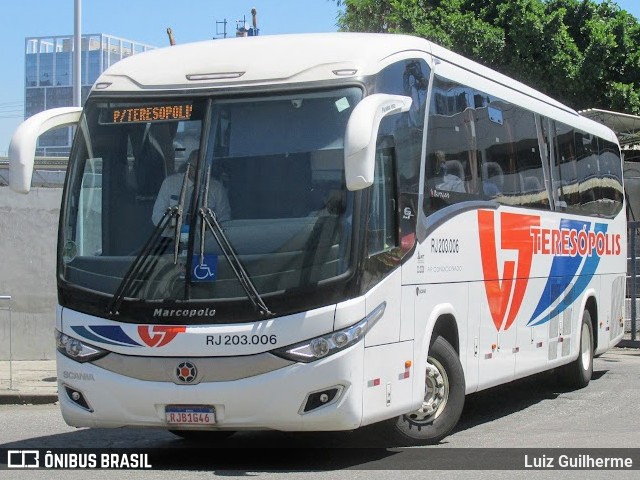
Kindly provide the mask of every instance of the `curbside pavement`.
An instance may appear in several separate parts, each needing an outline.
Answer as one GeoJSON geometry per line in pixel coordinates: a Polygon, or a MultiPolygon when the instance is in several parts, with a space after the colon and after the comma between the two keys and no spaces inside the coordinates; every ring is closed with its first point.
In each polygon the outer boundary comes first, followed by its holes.
{"type": "Polygon", "coordinates": [[[58,401],[57,389],[58,389],[55,360],[27,361],[14,361],[2,360],[0,364],[0,404],[50,404],[58,401]]]}

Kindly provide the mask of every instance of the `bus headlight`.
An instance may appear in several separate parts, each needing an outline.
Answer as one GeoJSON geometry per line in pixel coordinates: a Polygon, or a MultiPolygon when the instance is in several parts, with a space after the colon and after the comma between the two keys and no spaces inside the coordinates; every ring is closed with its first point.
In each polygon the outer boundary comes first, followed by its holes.
{"type": "Polygon", "coordinates": [[[383,302],[367,316],[359,322],[347,328],[285,347],[271,351],[271,353],[277,356],[298,362],[309,363],[334,354],[353,345],[363,339],[366,334],[383,315],[386,307],[386,302],[383,302]]]}
{"type": "Polygon", "coordinates": [[[102,357],[108,354],[110,352],[85,343],[73,337],[67,335],[55,329],[56,346],[57,351],[74,360],[82,363],[94,360],[102,357]]]}

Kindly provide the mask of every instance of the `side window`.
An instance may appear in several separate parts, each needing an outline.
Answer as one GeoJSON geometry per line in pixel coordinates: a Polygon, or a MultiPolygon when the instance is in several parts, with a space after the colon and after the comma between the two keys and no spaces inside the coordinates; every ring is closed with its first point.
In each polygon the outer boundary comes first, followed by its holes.
{"type": "Polygon", "coordinates": [[[554,168],[558,179],[556,187],[559,198],[556,209],[576,214],[596,216],[613,217],[621,210],[623,201],[622,170],[619,148],[615,143],[609,142],[590,134],[555,122],[555,134],[556,156],[554,168]]]}
{"type": "MultiPolygon", "coordinates": [[[[491,98],[487,105],[476,109],[476,130],[478,134],[478,156],[481,160],[482,195],[486,198],[494,198],[501,203],[505,204],[545,209],[549,209],[550,204],[546,190],[534,114],[527,110],[499,99],[491,98]]],[[[480,93],[475,96],[482,98],[489,98],[487,95],[480,93]]]]}
{"type": "Polygon", "coordinates": [[[555,131],[556,159],[554,167],[556,171],[558,200],[556,209],[570,213],[582,215],[592,215],[597,214],[599,190],[598,192],[597,141],[592,136],[561,123],[555,122],[555,131]]]}
{"type": "MultiPolygon", "coordinates": [[[[407,96],[411,97],[413,101],[410,110],[405,114],[401,115],[407,126],[422,128],[424,124],[427,92],[428,92],[429,70],[424,60],[418,59],[409,59],[394,63],[385,68],[377,75],[375,88],[377,92],[391,94],[407,96]]],[[[391,122],[391,117],[383,120],[383,129],[392,127],[395,122],[391,122]]]]}
{"type": "Polygon", "coordinates": [[[477,173],[478,169],[475,145],[476,138],[473,123],[475,102],[473,89],[436,76],[433,86],[433,93],[430,107],[427,140],[427,152],[425,170],[425,192],[423,209],[427,215],[448,205],[469,199],[469,194],[477,192],[477,173]]]}
{"type": "Polygon", "coordinates": [[[385,140],[381,138],[378,142],[374,181],[372,186],[367,234],[368,248],[368,254],[371,256],[394,248],[398,245],[397,236],[395,198],[396,198],[395,183],[393,172],[393,148],[385,148],[385,140]]]}
{"type": "Polygon", "coordinates": [[[622,167],[619,149],[615,143],[599,139],[599,176],[601,188],[599,211],[602,216],[609,217],[614,217],[622,208],[623,198],[622,171],[622,167]]]}
{"type": "Polygon", "coordinates": [[[545,185],[544,173],[542,163],[542,159],[537,134],[534,115],[530,112],[516,106],[512,120],[513,140],[516,159],[516,168],[521,187],[521,194],[518,200],[519,205],[546,210],[550,209],[550,203],[545,185]]]}
{"type": "Polygon", "coordinates": [[[399,183],[401,192],[417,197],[418,193],[420,165],[421,159],[426,105],[430,72],[426,62],[420,59],[409,59],[392,64],[381,71],[376,78],[376,92],[407,96],[413,99],[410,111],[402,114],[384,118],[381,123],[379,133],[381,137],[387,136],[393,138],[398,171],[399,183]]]}
{"type": "MultiPolygon", "coordinates": [[[[420,171],[423,152],[424,125],[430,74],[429,67],[423,59],[405,59],[392,64],[383,69],[375,78],[375,92],[407,96],[412,97],[412,104],[409,112],[391,116],[383,119],[379,128],[378,149],[387,150],[393,158],[395,169],[392,173],[395,177],[397,196],[393,197],[396,213],[400,222],[400,235],[405,239],[415,239],[420,179],[420,171]],[[397,212],[403,212],[401,217],[397,212]]],[[[403,249],[398,256],[409,251],[412,244],[411,240],[403,241],[403,249]]]]}
{"type": "Polygon", "coordinates": [[[556,160],[554,165],[556,181],[554,187],[558,195],[557,209],[566,211],[570,213],[580,213],[580,205],[579,184],[577,164],[577,160],[574,142],[574,129],[555,121],[555,133],[554,138],[555,154],[556,160]]]}
{"type": "Polygon", "coordinates": [[[577,165],[577,173],[579,180],[579,188],[580,210],[582,214],[591,215],[597,215],[600,201],[600,195],[598,167],[598,152],[597,139],[593,135],[577,130],[575,132],[575,142],[577,165]]]}
{"type": "Polygon", "coordinates": [[[81,183],[81,192],[79,199],[77,222],[75,229],[77,233],[78,243],[77,247],[78,249],[77,254],[84,256],[99,256],[102,252],[102,205],[103,201],[102,188],[102,158],[88,158],[85,163],[81,183]]]}
{"type": "Polygon", "coordinates": [[[424,210],[428,214],[455,203],[477,199],[494,200],[507,205],[546,209],[551,207],[545,186],[544,173],[534,113],[480,91],[437,77],[433,89],[433,95],[429,114],[428,149],[425,173],[426,188],[424,210]]]}

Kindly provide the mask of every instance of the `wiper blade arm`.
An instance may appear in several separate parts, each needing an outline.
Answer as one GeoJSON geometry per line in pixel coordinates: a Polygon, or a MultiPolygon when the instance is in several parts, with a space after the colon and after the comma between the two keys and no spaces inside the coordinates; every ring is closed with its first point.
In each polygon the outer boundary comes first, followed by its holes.
{"type": "MultiPolygon", "coordinates": [[[[231,267],[238,280],[255,309],[266,317],[273,317],[275,314],[271,312],[258,292],[230,243],[227,237],[219,223],[214,212],[204,203],[205,207],[200,208],[199,212],[202,218],[203,223],[202,227],[205,225],[211,230],[227,261],[231,267]]],[[[208,195],[208,190],[209,182],[207,179],[206,198],[208,195]]],[[[201,264],[203,256],[203,248],[201,245],[201,264]]],[[[201,228],[201,232],[205,229],[201,228]]]]}
{"type": "Polygon", "coordinates": [[[181,231],[182,230],[184,205],[185,201],[191,164],[187,164],[187,167],[184,176],[178,204],[175,208],[174,215],[176,217],[176,221],[174,235],[174,264],[177,264],[179,252],[181,231]]]}
{"type": "MultiPolygon", "coordinates": [[[[200,241],[200,250],[199,254],[200,266],[204,263],[205,232],[205,215],[203,215],[201,210],[200,241]]],[[[205,187],[202,206],[203,204],[207,209],[209,204],[208,198],[209,196],[210,181],[211,175],[211,166],[209,166],[207,170],[205,187]]]]}
{"type": "Polygon", "coordinates": [[[189,175],[190,164],[188,164],[184,177],[180,193],[179,201],[177,205],[166,209],[162,217],[152,232],[147,241],[128,269],[117,289],[114,295],[107,306],[107,311],[110,316],[114,316],[118,315],[120,306],[123,300],[125,295],[139,276],[143,269],[145,262],[153,250],[158,244],[162,234],[173,220],[175,218],[174,244],[174,264],[177,264],[178,258],[180,237],[183,220],[184,203],[186,198],[187,186],[189,175]]]}
{"type": "Polygon", "coordinates": [[[140,273],[146,260],[153,250],[157,246],[162,234],[169,224],[175,213],[175,207],[168,207],[141,250],[136,257],[123,277],[115,293],[107,306],[107,313],[111,316],[118,315],[120,306],[125,294],[129,289],[140,273]]]}

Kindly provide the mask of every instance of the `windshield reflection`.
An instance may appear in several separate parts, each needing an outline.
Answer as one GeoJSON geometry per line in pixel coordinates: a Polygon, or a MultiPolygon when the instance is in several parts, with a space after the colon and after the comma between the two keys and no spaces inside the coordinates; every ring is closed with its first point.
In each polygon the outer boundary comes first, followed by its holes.
{"type": "Polygon", "coordinates": [[[155,121],[142,115],[127,114],[131,121],[112,121],[114,112],[151,112],[162,106],[162,102],[88,102],[72,156],[63,213],[61,271],[64,281],[97,292],[113,296],[166,210],[178,206],[181,188],[185,185],[182,215],[171,217],[181,223],[162,230],[162,237],[136,276],[126,298],[148,300],[179,299],[246,299],[246,289],[212,233],[204,231],[198,209],[209,208],[259,296],[313,287],[346,273],[350,260],[352,197],[344,185],[343,138],[349,114],[362,95],[358,88],[344,89],[274,97],[211,101],[207,99],[164,101],[164,108],[181,106],[182,115],[155,121]],[[185,179],[187,169],[194,173],[185,179]]]}

